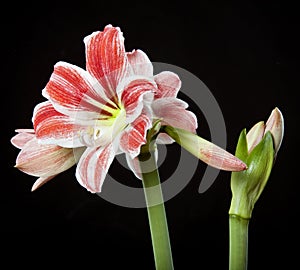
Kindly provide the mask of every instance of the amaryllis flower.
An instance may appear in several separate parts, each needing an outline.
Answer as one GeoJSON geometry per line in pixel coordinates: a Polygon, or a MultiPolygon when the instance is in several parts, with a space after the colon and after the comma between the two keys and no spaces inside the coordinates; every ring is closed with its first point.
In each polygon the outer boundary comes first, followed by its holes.
{"type": "Polygon", "coordinates": [[[103,181],[116,154],[123,152],[134,158],[139,154],[141,145],[146,143],[146,132],[152,125],[152,118],[151,111],[148,105],[151,101],[157,87],[153,77],[147,77],[141,71],[140,75],[134,70],[140,56],[144,54],[140,51],[129,53],[125,51],[123,35],[119,28],[109,25],[101,32],[95,32],[88,36],[84,40],[86,47],[86,70],[64,62],[59,62],[55,65],[53,73],[42,94],[49,100],[37,105],[34,111],[33,120],[36,136],[40,144],[55,144],[62,147],[73,148],[87,146],[86,150],[81,157],[77,165],[76,176],[79,183],[91,192],[100,192],[103,181]]]}
{"type": "Polygon", "coordinates": [[[30,175],[34,176],[39,177],[35,182],[32,187],[32,191],[36,189],[53,178],[58,174],[72,167],[75,163],[75,157],[72,149],[68,148],[63,148],[59,146],[55,145],[43,145],[39,144],[35,135],[33,129],[19,129],[15,131],[19,133],[10,140],[13,145],[21,150],[17,157],[15,167],[24,172],[30,175]]]}
{"type": "MultiPolygon", "coordinates": [[[[194,134],[197,128],[197,120],[194,114],[187,110],[188,104],[176,97],[181,86],[181,82],[178,76],[172,72],[164,71],[154,76],[152,64],[146,54],[141,50],[125,51],[124,38],[120,28],[107,25],[103,31],[95,32],[84,38],[86,50],[86,69],[61,61],[54,66],[54,70],[42,93],[47,100],[37,105],[34,110],[33,117],[35,143],[42,147],[56,147],[70,152],[75,149],[84,147],[85,151],[80,157],[76,169],[76,177],[79,183],[92,193],[100,192],[104,180],[116,154],[125,153],[129,166],[138,177],[136,158],[140,153],[142,146],[150,139],[148,135],[154,130],[159,131],[158,126],[168,126],[181,129],[194,134]]],[[[156,133],[158,143],[171,143],[175,141],[166,133],[156,133]]],[[[236,170],[246,169],[240,163],[236,163],[236,170]]],[[[231,155],[229,159],[237,159],[231,155]]],[[[221,168],[226,168],[226,163],[221,168]]]]}

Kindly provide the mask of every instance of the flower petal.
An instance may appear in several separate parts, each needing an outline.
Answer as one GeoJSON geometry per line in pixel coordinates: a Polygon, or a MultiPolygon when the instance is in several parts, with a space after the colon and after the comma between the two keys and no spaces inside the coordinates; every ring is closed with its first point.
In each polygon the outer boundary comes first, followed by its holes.
{"type": "Polygon", "coordinates": [[[75,161],[72,149],[67,148],[63,148],[55,145],[43,145],[39,144],[37,139],[34,138],[25,144],[17,157],[16,164],[16,168],[30,175],[41,177],[46,177],[55,175],[64,171],[68,169],[74,165],[75,161]]]}
{"type": "Polygon", "coordinates": [[[162,125],[167,125],[187,130],[191,132],[195,133],[197,126],[197,119],[195,114],[185,109],[187,107],[187,103],[179,99],[170,97],[168,98],[163,98],[157,99],[153,101],[152,106],[153,112],[156,117],[162,119],[162,125]]]}
{"type": "Polygon", "coordinates": [[[106,146],[102,147],[95,148],[97,147],[88,147],[81,157],[78,164],[76,170],[76,177],[79,183],[89,191],[93,193],[100,192],[105,178],[110,166],[113,161],[115,154],[112,143],[106,146]]]}
{"type": "Polygon", "coordinates": [[[262,121],[260,121],[252,127],[249,131],[246,136],[247,140],[248,152],[250,153],[255,147],[262,139],[264,134],[265,126],[264,122],[262,121]]]}
{"type": "Polygon", "coordinates": [[[55,177],[57,175],[51,175],[53,176],[45,177],[41,177],[36,180],[31,189],[31,191],[35,191],[36,190],[43,185],[55,177]]]}
{"type": "MultiPolygon", "coordinates": [[[[27,132],[26,133],[26,129],[23,130],[19,129],[21,130],[16,130],[17,132],[20,131],[22,131],[16,135],[13,137],[12,137],[11,141],[12,145],[13,145],[17,148],[22,149],[26,143],[35,137],[34,132],[27,132]],[[21,132],[23,131],[25,131],[25,132],[21,132]]],[[[34,130],[29,130],[32,131],[34,130]]]]}
{"type": "Polygon", "coordinates": [[[66,114],[72,117],[87,118],[101,118],[98,116],[112,116],[111,110],[113,109],[113,103],[106,97],[102,88],[95,79],[92,78],[88,72],[74,65],[63,62],[59,62],[54,66],[54,70],[49,81],[43,91],[44,96],[51,101],[56,110],[61,113],[66,114]]]}
{"type": "Polygon", "coordinates": [[[120,141],[120,148],[126,153],[127,153],[133,158],[139,155],[141,146],[147,142],[146,139],[147,130],[152,126],[152,122],[151,120],[146,113],[142,113],[134,122],[132,122],[130,126],[124,130],[121,136],[120,141]]]}
{"type": "Polygon", "coordinates": [[[164,71],[154,76],[156,77],[154,77],[156,83],[158,87],[158,89],[155,95],[155,98],[170,97],[176,97],[182,84],[180,79],[177,74],[174,73],[169,71],[164,71]]]}
{"type": "Polygon", "coordinates": [[[110,25],[107,25],[103,32],[95,32],[88,36],[84,38],[84,40],[86,47],[86,67],[89,72],[99,81],[105,90],[107,97],[113,100],[116,98],[116,90],[117,86],[122,79],[127,75],[129,65],[125,50],[124,43],[124,39],[123,35],[121,31],[118,27],[114,27],[110,25]]]}
{"type": "Polygon", "coordinates": [[[56,111],[50,102],[46,101],[39,104],[34,108],[33,118],[33,122],[35,130],[36,136],[42,144],[55,144],[59,145],[63,147],[78,147],[83,145],[80,141],[80,132],[83,128],[83,127],[75,123],[74,119],[71,118],[56,111]]]}
{"type": "Polygon", "coordinates": [[[118,87],[118,92],[121,96],[121,100],[124,107],[126,111],[126,118],[128,123],[131,123],[141,112],[144,106],[143,99],[147,99],[147,102],[152,101],[154,92],[156,88],[155,82],[147,78],[139,76],[132,76],[121,83],[118,87]]]}
{"type": "Polygon", "coordinates": [[[34,129],[16,129],[15,132],[20,133],[30,133],[34,134],[34,129]]]}
{"type": "Polygon", "coordinates": [[[202,138],[195,134],[185,130],[166,126],[165,131],[179,144],[189,152],[207,164],[218,169],[229,171],[241,171],[246,169],[247,167],[245,163],[236,157],[220,147],[202,138]]]}
{"type": "Polygon", "coordinates": [[[283,139],[284,133],[284,119],[282,114],[280,110],[276,107],[276,108],[272,110],[271,114],[268,119],[266,123],[265,134],[269,131],[271,132],[273,138],[275,153],[276,156],[278,151],[279,150],[283,139]]]}
{"type": "Polygon", "coordinates": [[[152,77],[153,75],[153,66],[147,55],[141,50],[134,50],[131,52],[127,53],[127,57],[135,75],[141,75],[149,77],[152,77]]]}
{"type": "Polygon", "coordinates": [[[129,154],[125,154],[126,158],[127,164],[129,168],[134,174],[138,179],[142,180],[142,176],[141,169],[139,163],[138,157],[132,158],[129,154]]]}
{"type": "Polygon", "coordinates": [[[168,135],[169,134],[163,133],[162,132],[158,134],[156,141],[157,144],[171,144],[175,142],[174,139],[173,139],[168,135]]]}

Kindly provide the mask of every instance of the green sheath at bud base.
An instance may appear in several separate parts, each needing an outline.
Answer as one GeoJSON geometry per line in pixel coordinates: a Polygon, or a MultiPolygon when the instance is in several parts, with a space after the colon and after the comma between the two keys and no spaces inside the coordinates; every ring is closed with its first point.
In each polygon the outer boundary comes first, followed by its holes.
{"type": "Polygon", "coordinates": [[[260,142],[249,153],[246,135],[246,130],[243,130],[240,135],[237,146],[235,155],[247,164],[248,168],[247,170],[239,172],[232,172],[231,177],[231,181],[232,199],[229,214],[238,216],[247,219],[251,218],[252,211],[256,202],[260,196],[267,182],[270,175],[274,160],[274,148],[272,134],[268,131],[260,142]]]}

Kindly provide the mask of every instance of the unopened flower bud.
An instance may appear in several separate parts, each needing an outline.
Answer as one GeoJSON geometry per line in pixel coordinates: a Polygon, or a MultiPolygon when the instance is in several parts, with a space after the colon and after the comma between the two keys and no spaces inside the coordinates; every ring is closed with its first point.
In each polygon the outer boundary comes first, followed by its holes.
{"type": "Polygon", "coordinates": [[[247,167],[245,163],[230,153],[218,146],[210,142],[191,132],[182,129],[166,126],[164,130],[170,136],[179,144],[189,152],[201,160],[205,163],[215,168],[227,171],[241,171],[246,169],[247,167]]]}
{"type": "Polygon", "coordinates": [[[248,168],[247,170],[240,172],[233,172],[231,176],[231,181],[232,199],[229,214],[239,216],[248,220],[251,217],[254,206],[261,194],[269,178],[274,164],[275,158],[281,144],[283,137],[283,116],[277,107],[272,112],[266,124],[262,121],[255,124],[247,134],[245,129],[241,132],[236,149],[236,156],[247,164],[248,168]]]}

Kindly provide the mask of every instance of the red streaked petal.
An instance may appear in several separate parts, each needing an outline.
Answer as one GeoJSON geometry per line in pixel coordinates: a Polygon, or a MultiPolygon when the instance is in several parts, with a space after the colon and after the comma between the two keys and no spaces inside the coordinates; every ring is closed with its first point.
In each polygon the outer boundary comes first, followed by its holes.
{"type": "Polygon", "coordinates": [[[49,101],[47,101],[39,104],[35,107],[33,115],[33,122],[36,136],[42,143],[47,144],[55,144],[59,145],[63,147],[78,147],[83,145],[80,141],[80,133],[82,126],[75,124],[75,121],[69,117],[58,112],[57,112],[49,101]]]}
{"type": "Polygon", "coordinates": [[[127,53],[127,57],[135,75],[141,75],[149,77],[152,77],[153,75],[153,66],[147,55],[141,50],[134,50],[131,52],[127,53]]]}
{"type": "Polygon", "coordinates": [[[126,111],[126,118],[129,123],[133,121],[141,112],[144,106],[143,101],[145,94],[150,94],[149,99],[152,100],[153,94],[156,88],[155,82],[146,78],[137,76],[133,76],[126,80],[119,85],[118,91],[121,95],[121,100],[124,107],[126,111]]]}
{"type": "Polygon", "coordinates": [[[132,122],[130,126],[124,130],[121,136],[120,141],[120,147],[124,152],[129,154],[133,158],[139,155],[140,151],[140,147],[147,142],[146,137],[147,131],[152,125],[151,119],[148,117],[146,113],[142,113],[134,122],[132,122]]]}
{"type": "Polygon", "coordinates": [[[81,157],[77,166],[76,171],[76,177],[79,183],[89,191],[93,193],[100,192],[104,181],[110,166],[114,159],[115,155],[112,144],[108,144],[107,146],[94,148],[93,147],[87,148],[81,157]]]}
{"type": "Polygon", "coordinates": [[[59,62],[54,66],[54,70],[49,81],[43,91],[43,95],[50,100],[57,111],[64,114],[74,117],[81,117],[96,118],[99,114],[110,115],[112,114],[105,110],[107,104],[111,106],[107,97],[105,96],[104,91],[98,83],[92,78],[88,72],[74,65],[63,62],[59,62]]]}
{"type": "Polygon", "coordinates": [[[187,103],[179,99],[175,98],[161,98],[153,101],[152,106],[153,112],[156,117],[162,119],[162,125],[167,125],[187,130],[191,132],[195,133],[197,126],[197,119],[194,113],[185,109],[187,107],[187,103]]]}
{"type": "Polygon", "coordinates": [[[158,87],[158,89],[155,95],[155,98],[170,97],[176,97],[181,87],[181,81],[177,74],[174,73],[169,71],[164,71],[154,76],[154,79],[158,87]]]}
{"type": "Polygon", "coordinates": [[[16,162],[16,168],[30,175],[41,177],[46,177],[58,174],[68,169],[75,164],[75,158],[74,160],[73,150],[68,148],[64,148],[54,145],[45,145],[39,144],[37,139],[33,137],[33,139],[26,143],[22,149],[17,157],[16,162]]]}
{"type": "Polygon", "coordinates": [[[89,72],[99,81],[105,90],[107,96],[111,99],[115,99],[116,95],[116,90],[117,86],[122,79],[127,75],[128,69],[128,61],[125,50],[123,34],[119,28],[109,25],[101,32],[95,32],[85,38],[84,40],[86,47],[86,67],[89,72]]]}
{"type": "Polygon", "coordinates": [[[13,137],[12,137],[11,141],[12,145],[13,145],[17,148],[22,149],[26,143],[35,137],[34,133],[21,132],[19,133],[13,137]]]}

